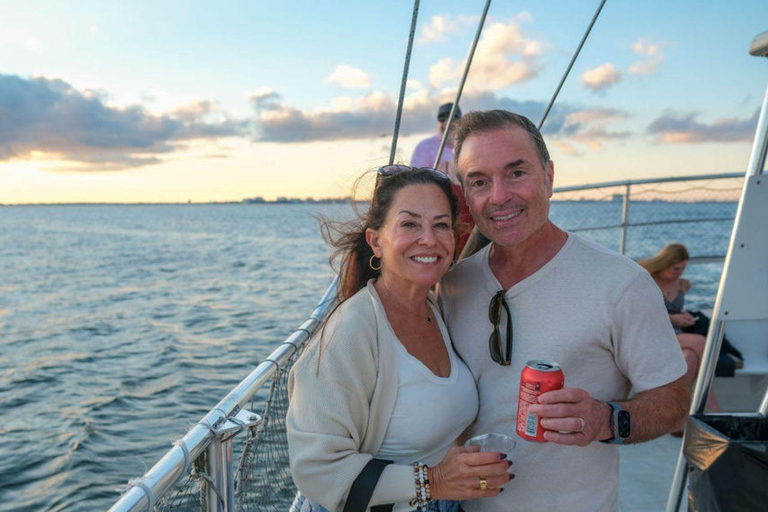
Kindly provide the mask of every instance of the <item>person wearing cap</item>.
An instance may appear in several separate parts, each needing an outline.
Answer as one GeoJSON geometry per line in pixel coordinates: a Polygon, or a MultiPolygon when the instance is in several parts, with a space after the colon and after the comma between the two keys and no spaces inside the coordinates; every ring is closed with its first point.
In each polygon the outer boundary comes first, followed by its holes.
{"type": "MultiPolygon", "coordinates": [[[[459,184],[453,172],[453,161],[454,157],[453,148],[453,124],[446,142],[439,164],[435,166],[435,161],[450,114],[453,107],[453,103],[445,103],[440,106],[437,113],[438,129],[436,134],[428,138],[421,141],[416,147],[413,153],[410,164],[413,167],[436,167],[449,175],[454,183],[459,184]]],[[[461,109],[457,106],[454,117],[454,122],[461,118],[461,109]]]]}
{"type": "MultiPolygon", "coordinates": [[[[453,123],[437,168],[443,171],[451,177],[455,193],[459,202],[459,214],[457,220],[458,228],[456,254],[461,254],[475,224],[471,214],[464,199],[463,193],[458,180],[453,170],[454,153],[453,148],[453,142],[456,123],[461,117],[461,110],[457,105],[453,123]]],[[[437,113],[438,129],[436,134],[420,142],[416,147],[413,153],[410,164],[413,167],[435,167],[435,161],[450,114],[454,103],[445,103],[440,106],[437,113]]]]}

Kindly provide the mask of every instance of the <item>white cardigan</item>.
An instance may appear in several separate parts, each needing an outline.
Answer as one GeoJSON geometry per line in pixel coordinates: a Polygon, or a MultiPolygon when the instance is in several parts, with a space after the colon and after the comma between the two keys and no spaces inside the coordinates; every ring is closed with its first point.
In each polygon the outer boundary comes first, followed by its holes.
{"type": "MultiPolygon", "coordinates": [[[[288,389],[290,402],[286,420],[291,470],[296,486],[305,496],[332,511],[341,511],[352,484],[367,463],[380,450],[396,400],[398,383],[396,349],[398,341],[388,323],[385,311],[373,284],[370,280],[366,287],[342,304],[334,313],[321,332],[315,336],[294,366],[289,376],[288,389]]],[[[390,464],[381,475],[369,505],[406,502],[415,497],[413,466],[390,464]]]]}

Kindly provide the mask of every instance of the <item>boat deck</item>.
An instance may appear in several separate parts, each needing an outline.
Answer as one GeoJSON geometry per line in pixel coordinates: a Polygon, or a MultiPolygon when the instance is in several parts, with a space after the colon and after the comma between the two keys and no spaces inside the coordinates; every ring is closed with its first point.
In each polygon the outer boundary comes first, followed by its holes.
{"type": "MultiPolygon", "coordinates": [[[[619,495],[621,512],[663,512],[665,508],[674,474],[682,439],[668,435],[649,442],[621,447],[620,458],[620,488],[619,495]]],[[[753,375],[738,375],[734,378],[715,378],[713,388],[725,411],[733,413],[757,411],[768,383],[768,375],[753,375]]],[[[687,511],[687,493],[681,503],[679,511],[683,512],[687,511]]]]}
{"type": "MultiPolygon", "coordinates": [[[[660,512],[665,509],[671,484],[673,477],[682,439],[670,435],[666,435],[652,441],[640,444],[621,447],[620,464],[620,512],[660,512]]],[[[680,510],[685,512],[687,503],[684,496],[680,510]]]]}

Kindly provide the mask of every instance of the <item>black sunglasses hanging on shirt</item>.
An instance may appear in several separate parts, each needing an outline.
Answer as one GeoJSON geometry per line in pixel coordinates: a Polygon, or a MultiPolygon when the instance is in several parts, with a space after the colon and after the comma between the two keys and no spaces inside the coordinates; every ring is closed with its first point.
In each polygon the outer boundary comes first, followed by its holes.
{"type": "Polygon", "coordinates": [[[510,366],[513,334],[513,329],[510,309],[505,299],[505,291],[501,290],[495,294],[491,300],[488,311],[489,319],[493,325],[493,331],[489,338],[489,349],[492,360],[497,363],[503,366],[510,366]],[[500,326],[502,306],[505,311],[507,318],[506,343],[506,352],[502,351],[500,326]]]}

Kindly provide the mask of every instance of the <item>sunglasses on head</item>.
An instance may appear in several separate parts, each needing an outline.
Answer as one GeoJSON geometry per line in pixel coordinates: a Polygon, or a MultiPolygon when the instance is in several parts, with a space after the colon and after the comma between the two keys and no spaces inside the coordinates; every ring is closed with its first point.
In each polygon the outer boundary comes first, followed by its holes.
{"type": "Polygon", "coordinates": [[[493,361],[503,366],[510,366],[513,334],[513,329],[511,317],[511,312],[505,298],[505,292],[502,290],[495,294],[491,300],[488,313],[489,319],[493,325],[493,331],[490,336],[489,341],[489,348],[491,357],[493,361]],[[506,312],[507,318],[506,345],[506,353],[502,352],[500,325],[502,306],[506,312]]]}
{"type": "Polygon", "coordinates": [[[450,177],[445,173],[439,170],[429,167],[415,167],[393,164],[380,167],[378,170],[378,175],[383,177],[393,176],[404,172],[419,171],[428,171],[434,178],[450,181],[450,177]]]}

